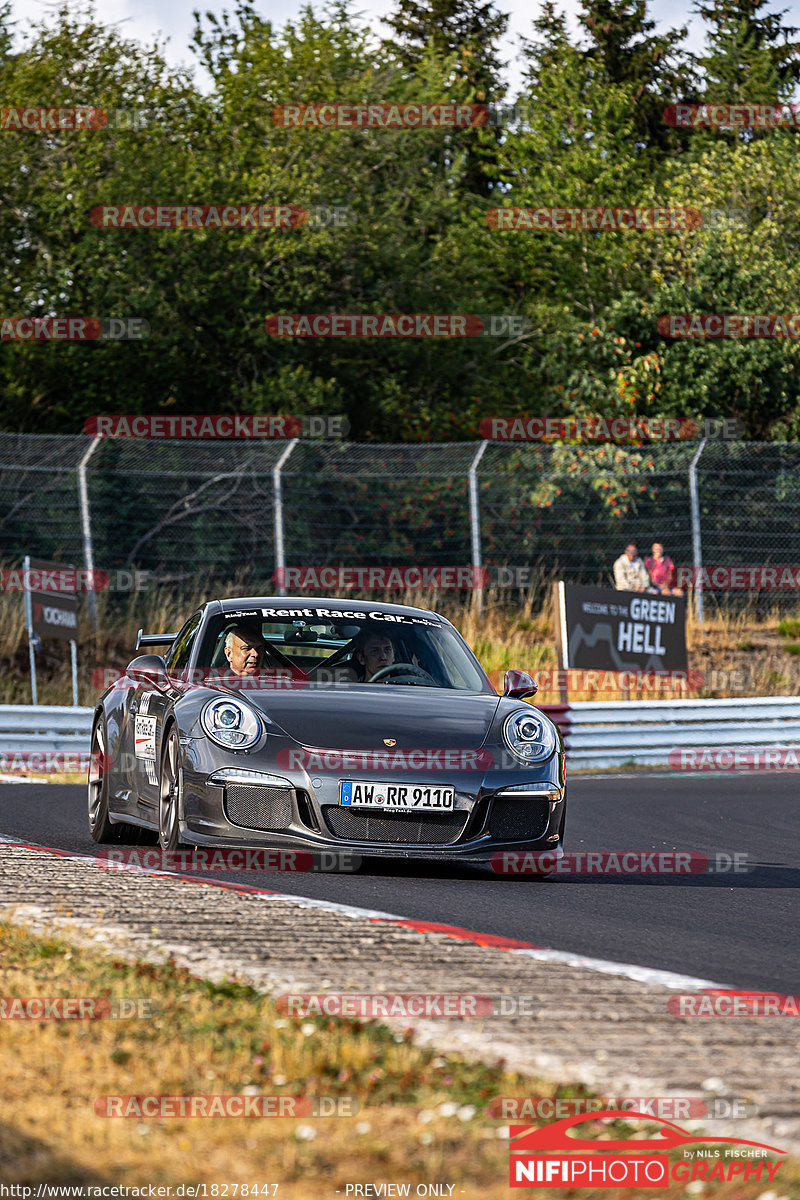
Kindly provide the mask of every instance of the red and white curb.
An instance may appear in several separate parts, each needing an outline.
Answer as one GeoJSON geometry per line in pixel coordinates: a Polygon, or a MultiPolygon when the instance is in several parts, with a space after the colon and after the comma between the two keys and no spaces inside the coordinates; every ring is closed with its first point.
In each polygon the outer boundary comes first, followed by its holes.
{"type": "MultiPolygon", "coordinates": [[[[221,888],[306,908],[316,908],[356,919],[386,923],[427,934],[437,934],[545,962],[550,962],[630,979],[636,982],[673,989],[732,990],[730,986],[691,976],[644,966],[601,959],[535,945],[529,942],[449,924],[408,918],[401,915],[325,900],[295,895],[257,886],[223,880],[208,880],[178,872],[129,865],[125,871],[153,877],[177,878],[192,885],[221,888]]],[[[97,859],[93,856],[28,842],[0,834],[0,843],[57,857],[67,858],[97,867],[97,859]]]]}

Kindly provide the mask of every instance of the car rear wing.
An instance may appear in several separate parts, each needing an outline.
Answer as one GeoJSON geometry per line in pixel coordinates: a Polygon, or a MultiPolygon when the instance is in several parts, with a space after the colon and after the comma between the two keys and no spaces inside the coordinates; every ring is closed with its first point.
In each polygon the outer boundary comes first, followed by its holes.
{"type": "Polygon", "coordinates": [[[171,646],[177,637],[177,633],[145,634],[142,628],[138,632],[136,642],[136,651],[145,646],[171,646]]]}

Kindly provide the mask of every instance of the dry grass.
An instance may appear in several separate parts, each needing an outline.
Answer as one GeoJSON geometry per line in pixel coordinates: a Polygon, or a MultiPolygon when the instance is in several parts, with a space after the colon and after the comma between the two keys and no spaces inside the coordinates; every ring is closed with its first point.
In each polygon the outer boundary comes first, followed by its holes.
{"type": "MultiPolygon", "coordinates": [[[[598,699],[797,695],[800,690],[800,656],[791,618],[782,617],[778,610],[758,617],[753,609],[735,613],[720,609],[713,600],[707,604],[707,621],[699,627],[691,611],[686,622],[690,669],[704,673],[703,687],[653,691],[645,689],[623,692],[611,687],[611,675],[604,675],[600,692],[570,690],[569,700],[598,699]]],[[[98,632],[93,634],[84,618],[78,648],[80,704],[91,704],[99,693],[98,673],[104,670],[121,672],[133,655],[138,628],[154,631],[178,629],[191,611],[211,594],[231,595],[270,594],[270,580],[244,572],[237,578],[223,584],[207,574],[163,583],[123,597],[98,593],[98,632]]],[[[524,592],[512,603],[506,593],[487,591],[481,616],[475,601],[465,604],[454,599],[450,590],[429,590],[381,597],[442,612],[458,627],[497,686],[505,670],[516,667],[534,674],[557,669],[550,600],[543,606],[524,592]]],[[[21,595],[0,593],[0,703],[30,703],[30,687],[27,644],[21,595]]],[[[40,704],[71,704],[72,696],[68,646],[51,643],[37,657],[40,704]]],[[[541,690],[538,703],[558,703],[562,697],[556,689],[541,690]]],[[[373,598],[354,592],[352,598],[373,598]]]]}
{"type": "Polygon", "coordinates": [[[687,620],[687,644],[691,668],[705,673],[706,685],[699,695],[717,698],[728,696],[797,696],[800,692],[800,663],[791,651],[786,650],[787,636],[778,631],[787,621],[790,627],[796,618],[787,618],[777,607],[770,612],[757,614],[752,608],[730,613],[720,609],[707,610],[705,622],[699,626],[691,613],[687,620]]]}
{"type": "MultiPolygon", "coordinates": [[[[100,959],[64,942],[29,935],[14,926],[0,925],[0,997],[126,997],[154,1000],[159,1014],[149,1019],[50,1022],[0,1021],[0,1065],[5,1103],[0,1108],[0,1183],[167,1184],[279,1184],[278,1197],[303,1200],[354,1182],[393,1181],[411,1184],[447,1181],[456,1185],[453,1194],[499,1200],[508,1196],[508,1146],[499,1121],[485,1115],[493,1096],[556,1095],[553,1086],[415,1046],[407,1034],[351,1020],[289,1018],[278,1014],[273,1001],[232,980],[218,984],[197,980],[181,969],[100,959]],[[95,1098],[110,1095],[229,1095],[247,1090],[266,1095],[356,1097],[361,1109],[355,1116],[332,1118],[107,1119],[94,1114],[95,1098]]],[[[715,1197],[752,1200],[764,1191],[764,1184],[713,1187],[715,1197]]],[[[787,1163],[781,1169],[781,1193],[799,1176],[787,1163]]],[[[559,1087],[557,1095],[585,1095],[582,1088],[559,1087]]],[[[683,1193],[674,1185],[659,1194],[674,1200],[683,1193]]],[[[609,1136],[611,1128],[596,1123],[591,1127],[598,1136],[609,1136]]],[[[611,1127],[619,1137],[635,1131],[622,1125],[611,1127]]],[[[588,1200],[608,1194],[582,1189],[588,1200]]]]}

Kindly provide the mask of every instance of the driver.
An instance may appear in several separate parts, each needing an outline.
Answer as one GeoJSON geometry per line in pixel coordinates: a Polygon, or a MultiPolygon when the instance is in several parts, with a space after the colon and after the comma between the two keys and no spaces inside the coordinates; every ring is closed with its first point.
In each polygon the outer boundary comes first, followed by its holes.
{"type": "Polygon", "coordinates": [[[266,645],[261,634],[238,624],[229,630],[225,639],[224,652],[230,668],[236,674],[243,677],[251,677],[263,667],[266,645]]]}
{"type": "MultiPolygon", "coordinates": [[[[356,644],[353,657],[363,668],[362,682],[370,682],[375,674],[384,668],[393,665],[395,661],[395,650],[393,642],[389,636],[380,632],[370,632],[363,639],[359,637],[356,644]]],[[[379,683],[386,683],[391,682],[387,677],[375,681],[379,683]]]]}

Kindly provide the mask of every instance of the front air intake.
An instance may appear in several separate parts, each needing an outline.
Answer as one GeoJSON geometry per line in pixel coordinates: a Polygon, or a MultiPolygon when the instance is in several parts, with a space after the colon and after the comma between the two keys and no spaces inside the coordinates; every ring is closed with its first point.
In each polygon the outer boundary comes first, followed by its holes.
{"type": "Polygon", "coordinates": [[[550,801],[548,796],[496,796],[492,802],[489,826],[490,833],[493,838],[504,841],[531,840],[544,836],[548,826],[550,801]]]}
{"type": "Polygon", "coordinates": [[[246,828],[271,832],[286,829],[292,822],[292,805],[293,789],[255,785],[231,784],[226,786],[224,806],[227,818],[233,824],[246,828]]]}

